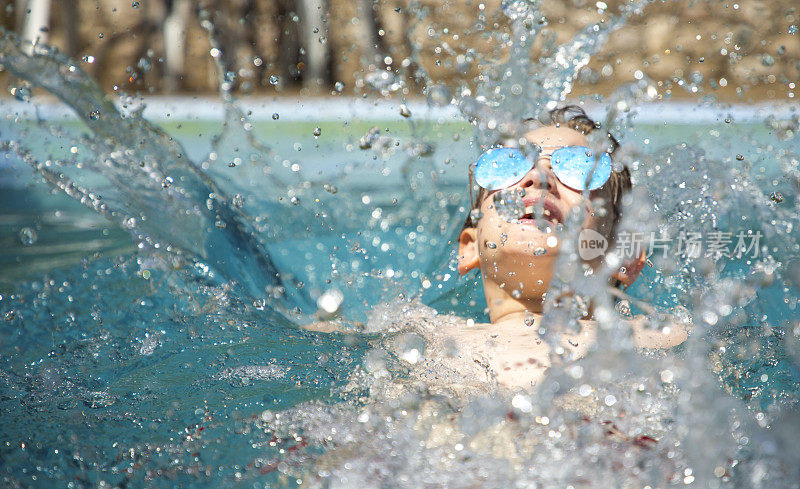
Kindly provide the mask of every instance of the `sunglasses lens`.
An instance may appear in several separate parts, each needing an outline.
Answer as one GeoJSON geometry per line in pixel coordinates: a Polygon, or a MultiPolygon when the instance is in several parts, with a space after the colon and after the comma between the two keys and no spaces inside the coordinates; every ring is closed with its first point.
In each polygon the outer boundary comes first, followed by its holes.
{"type": "Polygon", "coordinates": [[[486,190],[494,190],[507,187],[521,180],[527,172],[531,169],[533,165],[520,150],[513,148],[495,148],[484,153],[477,161],[475,171],[475,182],[486,190]]]}
{"type": "Polygon", "coordinates": [[[551,158],[551,167],[556,177],[564,184],[576,190],[593,190],[599,188],[607,181],[611,174],[612,166],[610,157],[608,153],[603,153],[597,161],[589,147],[564,147],[553,152],[551,158]]]}

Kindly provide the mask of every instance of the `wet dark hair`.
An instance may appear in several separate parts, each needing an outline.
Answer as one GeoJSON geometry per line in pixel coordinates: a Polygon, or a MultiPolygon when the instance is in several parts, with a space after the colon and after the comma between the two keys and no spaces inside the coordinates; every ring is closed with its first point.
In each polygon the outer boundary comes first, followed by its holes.
{"type": "MultiPolygon", "coordinates": [[[[601,128],[600,124],[591,119],[580,106],[569,105],[549,111],[543,119],[529,118],[522,122],[526,124],[563,125],[586,135],[601,128]]],[[[621,218],[622,199],[625,193],[632,188],[630,173],[626,165],[621,171],[612,171],[608,181],[600,188],[610,188],[611,209],[614,214],[613,222],[608,237],[610,241],[614,240],[616,228],[621,218]]],[[[480,188],[477,194],[475,201],[470,203],[470,211],[479,208],[486,195],[486,189],[480,188]]],[[[609,143],[608,151],[612,156],[619,147],[619,143],[613,135],[607,132],[609,143]]],[[[462,230],[475,227],[470,212],[467,216],[462,230]]],[[[474,184],[470,180],[469,185],[474,184]]]]}

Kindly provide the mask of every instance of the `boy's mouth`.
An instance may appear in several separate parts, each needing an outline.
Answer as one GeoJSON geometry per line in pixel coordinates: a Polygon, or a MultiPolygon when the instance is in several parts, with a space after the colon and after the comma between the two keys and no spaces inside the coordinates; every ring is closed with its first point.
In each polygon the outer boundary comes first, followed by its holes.
{"type": "Polygon", "coordinates": [[[556,224],[563,222],[561,211],[552,203],[546,200],[539,210],[541,214],[537,215],[537,203],[541,199],[536,199],[531,201],[525,201],[524,214],[519,219],[520,222],[530,221],[535,221],[535,218],[538,217],[556,224]]]}

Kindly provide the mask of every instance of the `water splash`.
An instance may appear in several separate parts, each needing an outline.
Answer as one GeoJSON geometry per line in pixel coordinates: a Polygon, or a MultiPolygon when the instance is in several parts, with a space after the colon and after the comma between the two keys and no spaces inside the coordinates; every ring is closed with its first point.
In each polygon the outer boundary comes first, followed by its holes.
{"type": "MultiPolygon", "coordinates": [[[[80,144],[91,157],[79,161],[39,161],[28,148],[12,141],[3,141],[3,149],[15,152],[28,162],[48,183],[115,221],[122,222],[144,246],[160,248],[163,242],[165,251],[188,255],[210,264],[226,279],[238,282],[252,298],[262,298],[268,289],[282,288],[286,290],[268,254],[255,237],[246,220],[223,191],[186,157],[186,151],[172,138],[134,113],[123,116],[111,101],[83,71],[66,57],[52,49],[40,48],[33,57],[25,54],[13,35],[4,31],[0,43],[0,63],[11,73],[49,91],[74,110],[91,131],[92,136],[82,139],[80,144]],[[84,187],[65,173],[54,169],[54,164],[67,170],[72,166],[79,166],[108,182],[101,190],[84,187]]],[[[290,286],[288,291],[297,306],[305,301],[290,286]]]]}
{"type": "MultiPolygon", "coordinates": [[[[355,149],[366,132],[368,168],[402,174],[403,192],[377,191],[337,178],[334,193],[330,178],[271,179],[264,184],[288,197],[275,217],[300,230],[281,270],[315,253],[331,259],[306,263],[333,270],[329,273],[307,272],[307,288],[317,287],[320,310],[367,309],[366,339],[348,335],[320,336],[298,330],[268,308],[281,303],[281,283],[258,281],[267,257],[239,208],[258,208],[258,198],[226,197],[187,162],[181,148],[137,117],[123,118],[99,90],[60,56],[14,57],[13,52],[1,61],[65,98],[78,97],[74,104],[94,134],[81,144],[105,156],[88,168],[111,181],[103,190],[71,182],[24,149],[8,144],[64,191],[118,221],[150,245],[169,243],[241,282],[258,300],[252,303],[199,267],[192,268],[189,288],[172,277],[177,264],[153,254],[127,261],[87,263],[75,285],[62,273],[0,302],[7,332],[49,339],[41,344],[14,340],[21,348],[0,369],[3,410],[13,417],[3,430],[22,428],[37,411],[41,430],[17,447],[4,447],[4,460],[11,467],[42,467],[43,477],[100,485],[237,485],[378,486],[390,478],[396,485],[586,487],[637,485],[715,487],[734,479],[749,487],[790,487],[798,485],[791,449],[775,457],[775,447],[791,447],[798,420],[789,406],[796,399],[790,359],[797,359],[795,343],[785,343],[790,356],[783,356],[775,304],[760,305],[772,287],[788,305],[798,274],[784,277],[781,260],[796,260],[796,208],[767,198],[768,177],[751,177],[750,158],[717,158],[686,144],[630,158],[640,193],[630,196],[621,229],[636,232],[728,229],[744,207],[774,248],[790,250],[724,266],[696,255],[654,262],[657,267],[625,298],[652,313],[648,327],[661,328],[664,322],[653,306],[685,305],[698,326],[681,356],[640,357],[621,318],[629,316],[608,297],[607,278],[619,262],[588,270],[574,258],[578,215],[567,223],[561,251],[563,258],[539,333],[556,352],[560,333],[576,331],[591,299],[599,327],[596,347],[582,361],[557,353],[548,379],[534,394],[502,392],[489,378],[460,390],[483,366],[479,360],[466,367],[454,361],[459,343],[429,339],[460,321],[396,295],[421,290],[433,292],[432,302],[474,314],[484,306],[473,276],[465,281],[470,291],[437,286],[458,282],[445,242],[454,240],[468,206],[437,189],[431,149],[412,143],[402,171],[388,165],[401,138],[367,127],[351,138],[355,149]],[[160,221],[153,215],[178,213],[206,200],[183,221],[188,235],[174,230],[178,218],[160,221]],[[138,285],[124,303],[111,302],[117,282],[138,285]],[[75,311],[72,296],[102,300],[95,309],[75,311]],[[334,237],[309,243],[311,222],[334,237]],[[379,256],[390,251],[413,265],[382,261],[379,256]],[[32,449],[32,440],[61,451],[55,455],[32,449]],[[116,435],[134,425],[138,431],[120,443],[116,435]],[[218,256],[227,250],[238,261],[235,267],[218,256]],[[84,442],[86,422],[93,426],[93,442],[84,442]],[[747,399],[752,412],[745,411],[736,397],[747,399]],[[294,219],[312,211],[320,219],[294,219]],[[58,410],[75,415],[65,421],[58,410]]],[[[511,73],[484,85],[490,96],[456,95],[457,103],[478,128],[478,142],[500,136],[518,137],[520,117],[538,114],[571,91],[574,77],[615,24],[589,26],[568,45],[544,57],[546,68],[531,65],[525,55],[542,27],[535,2],[503,2],[513,28],[511,73]],[[549,74],[528,84],[531,72],[549,74]]],[[[306,160],[282,158],[264,146],[269,170],[290,172],[306,160]]],[[[776,154],[786,176],[796,176],[796,150],[776,154]]],[[[248,121],[232,112],[231,126],[245,128],[248,121]]],[[[226,153],[224,136],[214,146],[219,155],[226,153]]]]}

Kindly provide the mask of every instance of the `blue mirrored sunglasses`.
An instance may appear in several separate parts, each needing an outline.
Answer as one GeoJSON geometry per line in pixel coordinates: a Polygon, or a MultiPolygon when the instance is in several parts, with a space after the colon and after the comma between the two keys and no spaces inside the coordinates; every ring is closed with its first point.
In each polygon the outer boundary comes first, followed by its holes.
{"type": "MultiPolygon", "coordinates": [[[[609,153],[604,153],[596,160],[590,148],[581,146],[568,146],[556,150],[550,155],[551,167],[554,174],[563,184],[576,190],[593,190],[599,188],[609,179],[612,169],[611,159],[609,153]]],[[[514,148],[493,148],[482,154],[476,163],[474,173],[476,183],[487,190],[495,190],[508,187],[518,182],[533,168],[534,162],[526,157],[521,150],[514,148]]]]}

